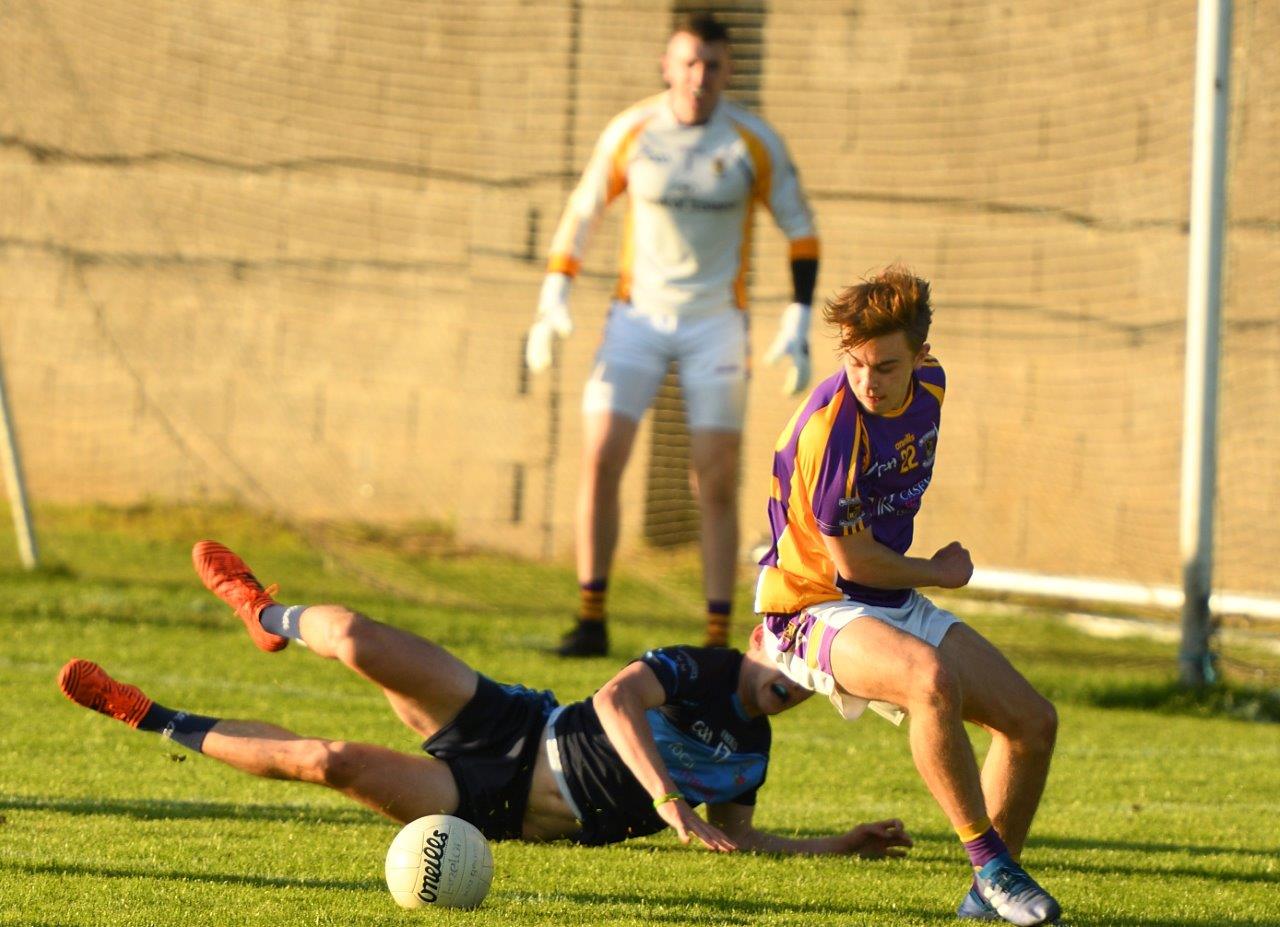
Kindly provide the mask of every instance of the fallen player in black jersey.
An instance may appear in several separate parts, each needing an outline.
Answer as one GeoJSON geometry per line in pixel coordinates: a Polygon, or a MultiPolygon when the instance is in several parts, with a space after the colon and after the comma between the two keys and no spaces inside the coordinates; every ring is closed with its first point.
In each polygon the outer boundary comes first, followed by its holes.
{"type": "Polygon", "coordinates": [[[584,844],[607,844],[673,827],[683,843],[695,838],[711,850],[899,857],[913,844],[899,820],[861,824],[840,835],[792,839],[758,831],[752,823],[757,790],[765,780],[771,744],[769,718],[810,696],[764,658],[757,626],[746,654],[724,648],[673,647],[650,651],[618,672],[590,698],[561,707],[551,692],[495,683],[432,642],[336,605],[283,606],[261,585],[241,558],[217,542],[201,541],[192,557],[205,585],[238,613],[258,648],[276,652],[297,639],[318,656],[338,660],[381,688],[399,719],[425,739],[425,757],[364,743],[303,737],[265,722],[220,719],[164,708],[134,686],[118,682],[90,660],[72,659],[59,674],[59,687],[73,701],[145,731],[154,732],[255,776],[323,784],[401,823],[432,813],[452,814],[474,823],[489,839],[570,840],[584,844]],[[706,803],[706,821],[692,809],[706,803]]]}

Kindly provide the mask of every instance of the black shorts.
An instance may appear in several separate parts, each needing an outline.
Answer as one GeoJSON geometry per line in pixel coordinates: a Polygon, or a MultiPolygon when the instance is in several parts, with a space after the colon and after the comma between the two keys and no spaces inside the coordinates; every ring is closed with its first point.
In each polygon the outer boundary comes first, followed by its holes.
{"type": "Polygon", "coordinates": [[[425,752],[449,765],[461,797],[455,815],[475,825],[487,838],[496,840],[520,838],[533,772],[547,719],[558,703],[550,690],[535,691],[519,685],[501,685],[480,674],[476,693],[453,720],[422,745],[425,752]]]}

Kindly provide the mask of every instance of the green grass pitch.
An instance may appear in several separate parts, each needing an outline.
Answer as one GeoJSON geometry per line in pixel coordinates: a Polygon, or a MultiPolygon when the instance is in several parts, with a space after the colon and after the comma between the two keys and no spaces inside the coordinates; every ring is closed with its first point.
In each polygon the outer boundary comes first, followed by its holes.
{"type": "MultiPolygon", "coordinates": [[[[817,699],[775,720],[775,757],[756,817],[763,827],[790,832],[830,833],[861,820],[901,816],[918,841],[907,860],[711,855],[664,835],[606,849],[496,843],[493,891],[479,911],[401,912],[384,889],[380,867],[395,825],[316,787],[257,780],[69,704],[54,686],[57,668],[73,655],[94,659],[166,704],[219,716],[267,719],[306,734],[367,740],[411,751],[417,746],[369,685],[297,647],[275,656],[253,650],[236,620],[198,584],[187,559],[192,541],[212,535],[241,550],[265,581],[280,580],[288,602],[340,601],[434,638],[497,679],[553,688],[565,700],[586,696],[633,652],[698,636],[694,570],[672,567],[660,579],[620,575],[614,600],[614,657],[566,664],[540,653],[562,631],[575,591],[568,570],[479,555],[433,555],[364,538],[324,549],[287,530],[232,511],[188,510],[51,512],[41,523],[45,554],[56,566],[31,575],[15,568],[11,548],[0,553],[0,780],[0,925],[139,926],[185,924],[315,927],[322,925],[922,925],[951,924],[967,883],[963,852],[913,770],[904,733],[872,716],[849,726],[817,699]]],[[[1169,646],[1091,639],[1059,623],[969,603],[963,613],[1058,704],[1062,722],[1056,760],[1025,862],[1061,901],[1069,925],[1161,925],[1280,924],[1280,727],[1217,716],[1100,706],[1110,696],[1157,687],[1174,672],[1169,646]]]]}

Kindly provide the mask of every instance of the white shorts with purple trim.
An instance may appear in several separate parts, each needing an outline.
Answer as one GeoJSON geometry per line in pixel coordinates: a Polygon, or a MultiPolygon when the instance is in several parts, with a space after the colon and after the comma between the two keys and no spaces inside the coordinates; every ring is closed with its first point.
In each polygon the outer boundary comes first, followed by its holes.
{"type": "Polygon", "coordinates": [[[937,606],[924,596],[913,590],[903,606],[893,608],[843,600],[824,602],[809,606],[794,615],[763,615],[765,652],[782,673],[802,687],[827,696],[841,716],[850,721],[858,719],[868,707],[896,725],[906,717],[905,710],[892,703],[853,696],[839,687],[831,673],[830,654],[832,643],[840,630],[855,619],[866,617],[876,619],[937,647],[951,626],[959,622],[955,615],[937,606]]]}

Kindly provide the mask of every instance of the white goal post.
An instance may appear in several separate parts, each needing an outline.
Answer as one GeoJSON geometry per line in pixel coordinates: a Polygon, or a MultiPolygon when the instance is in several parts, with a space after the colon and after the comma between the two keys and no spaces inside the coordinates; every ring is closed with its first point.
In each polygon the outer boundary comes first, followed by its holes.
{"type": "Polygon", "coordinates": [[[23,565],[30,571],[38,567],[39,555],[28,505],[19,452],[8,401],[2,361],[0,363],[0,464],[3,468],[15,530],[19,554],[23,565]]]}

